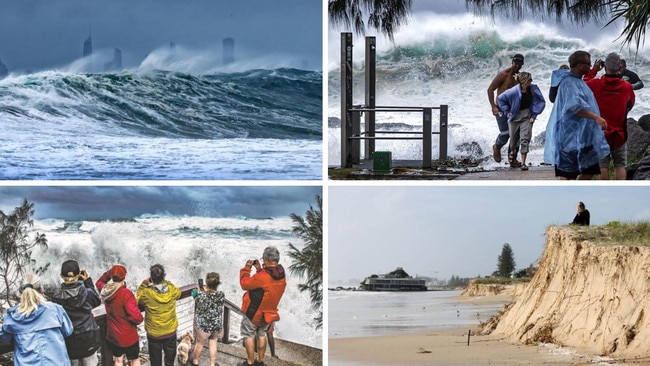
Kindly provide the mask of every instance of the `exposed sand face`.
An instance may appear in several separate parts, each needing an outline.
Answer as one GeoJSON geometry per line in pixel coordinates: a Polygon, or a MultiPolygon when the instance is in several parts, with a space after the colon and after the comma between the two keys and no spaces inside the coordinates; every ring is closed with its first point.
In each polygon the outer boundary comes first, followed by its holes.
{"type": "Polygon", "coordinates": [[[650,363],[650,314],[645,314],[646,309],[650,310],[650,247],[600,246],[576,239],[580,229],[568,227],[552,227],[547,230],[547,244],[536,274],[524,291],[493,326],[492,335],[523,343],[551,342],[568,346],[584,353],[639,360],[644,359],[650,363]]]}

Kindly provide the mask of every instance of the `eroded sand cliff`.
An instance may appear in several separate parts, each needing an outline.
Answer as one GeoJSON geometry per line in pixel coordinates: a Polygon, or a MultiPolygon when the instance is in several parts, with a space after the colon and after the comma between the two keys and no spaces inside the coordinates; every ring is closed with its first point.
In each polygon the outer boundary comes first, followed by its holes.
{"type": "Polygon", "coordinates": [[[484,328],[484,332],[502,336],[523,343],[553,343],[571,347],[588,353],[620,357],[644,357],[650,355],[650,321],[645,313],[646,309],[650,310],[650,248],[644,246],[602,245],[580,239],[580,232],[586,228],[574,227],[552,227],[547,230],[547,243],[536,274],[522,293],[517,295],[513,303],[505,307],[497,317],[484,328]]]}

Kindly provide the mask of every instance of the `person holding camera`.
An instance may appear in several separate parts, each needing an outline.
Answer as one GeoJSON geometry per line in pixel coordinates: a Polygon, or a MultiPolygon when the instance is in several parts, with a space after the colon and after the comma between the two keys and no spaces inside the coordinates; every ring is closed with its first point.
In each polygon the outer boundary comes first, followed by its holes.
{"type": "Polygon", "coordinates": [[[202,279],[199,280],[199,289],[192,290],[192,296],[195,301],[195,315],[193,329],[196,342],[193,351],[192,365],[198,365],[199,357],[205,343],[207,342],[209,347],[209,353],[210,365],[216,365],[217,351],[217,342],[218,338],[223,336],[223,310],[225,299],[225,295],[222,291],[218,291],[217,288],[220,283],[220,277],[218,273],[214,272],[210,272],[206,276],[204,288],[202,279]]]}
{"type": "Polygon", "coordinates": [[[72,366],[98,366],[98,358],[96,353],[101,344],[101,338],[100,329],[93,316],[92,309],[100,305],[101,301],[92,279],[85,270],[81,270],[77,261],[73,260],[67,260],[62,264],[60,275],[63,281],[60,287],[55,290],[52,300],[62,306],[71,320],[74,328],[72,335],[65,339],[66,347],[72,366]]]}
{"type": "Polygon", "coordinates": [[[622,64],[620,56],[616,53],[612,52],[603,60],[596,61],[589,73],[584,76],[585,81],[594,94],[602,117],[608,121],[604,134],[611,151],[600,163],[600,180],[609,180],[609,167],[613,164],[615,179],[625,181],[627,174],[626,168],[627,162],[627,119],[628,113],[633,107],[635,103],[635,96],[632,85],[622,79],[619,72],[622,64]],[[600,78],[596,78],[597,73],[604,68],[606,73],[600,78]]]}
{"type": "Polygon", "coordinates": [[[243,296],[242,311],[244,315],[241,325],[241,334],[248,358],[239,366],[249,366],[253,365],[264,366],[264,359],[267,342],[266,336],[268,328],[272,323],[281,320],[277,308],[286,287],[285,269],[279,263],[280,257],[278,249],[273,246],[269,246],[263,251],[262,264],[257,260],[248,260],[245,265],[240,271],[240,284],[242,289],[246,291],[243,296]],[[258,356],[255,360],[255,353],[256,335],[257,341],[258,356]],[[251,276],[251,270],[254,265],[256,271],[255,275],[251,276]]]}
{"type": "Polygon", "coordinates": [[[104,302],[106,313],[106,341],[110,346],[114,361],[114,366],[120,366],[124,364],[124,355],[129,360],[131,366],[140,366],[139,351],[140,351],[139,338],[137,327],[143,320],[143,316],[137,305],[136,299],[132,292],[126,286],[125,279],[127,272],[126,268],[122,265],[117,264],[107,271],[97,280],[96,285],[100,293],[100,297],[104,302]]]}
{"type": "Polygon", "coordinates": [[[145,327],[149,347],[150,363],[153,366],[162,366],[164,353],[164,362],[165,366],[173,366],[176,355],[176,345],[178,322],[176,311],[176,302],[181,296],[181,290],[169,281],[165,279],[166,274],[163,266],[159,264],[154,264],[150,269],[150,277],[144,280],[137,289],[137,300],[139,308],[145,311],[145,327]]]}

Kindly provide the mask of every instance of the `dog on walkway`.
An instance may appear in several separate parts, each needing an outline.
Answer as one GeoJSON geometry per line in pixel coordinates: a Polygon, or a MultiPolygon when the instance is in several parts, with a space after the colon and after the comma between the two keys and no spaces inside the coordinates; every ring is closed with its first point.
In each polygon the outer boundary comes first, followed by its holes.
{"type": "Polygon", "coordinates": [[[187,364],[192,348],[192,344],[195,340],[191,332],[187,330],[187,332],[183,334],[177,347],[177,357],[179,362],[183,365],[187,364]]]}

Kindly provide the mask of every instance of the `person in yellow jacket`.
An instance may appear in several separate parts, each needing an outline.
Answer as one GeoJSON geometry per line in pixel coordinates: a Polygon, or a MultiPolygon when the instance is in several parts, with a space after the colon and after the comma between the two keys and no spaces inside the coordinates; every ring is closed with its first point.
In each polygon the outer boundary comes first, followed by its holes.
{"type": "Polygon", "coordinates": [[[181,291],[169,281],[165,280],[165,275],[164,267],[159,264],[154,264],[150,269],[150,277],[144,280],[137,289],[137,297],[138,305],[141,310],[145,311],[145,327],[149,347],[150,361],[150,365],[155,366],[162,366],[164,351],[164,366],[173,366],[176,355],[176,341],[177,337],[176,332],[178,326],[178,322],[176,314],[176,301],[181,297],[181,291]]]}

